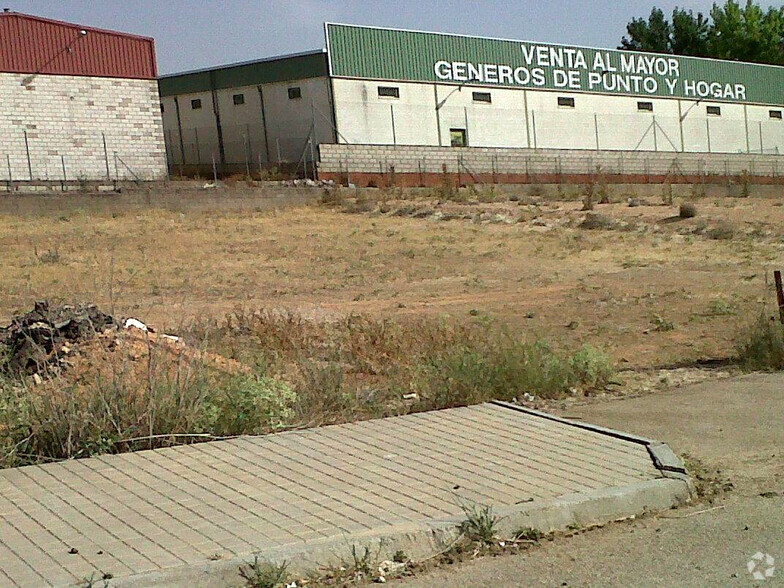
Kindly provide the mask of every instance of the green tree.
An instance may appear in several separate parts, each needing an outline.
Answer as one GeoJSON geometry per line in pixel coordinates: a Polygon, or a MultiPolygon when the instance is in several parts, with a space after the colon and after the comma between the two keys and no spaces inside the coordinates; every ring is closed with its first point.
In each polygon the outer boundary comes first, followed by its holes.
{"type": "Polygon", "coordinates": [[[729,0],[722,6],[714,5],[711,13],[712,25],[709,42],[711,57],[774,64],[784,64],[784,8],[769,8],[766,12],[759,6],[748,0],[744,6],[733,0],[729,0]]]}
{"type": "Polygon", "coordinates": [[[662,10],[654,6],[648,19],[634,18],[627,26],[627,35],[622,38],[620,49],[655,52],[784,65],[784,7],[763,9],[751,0],[747,0],[742,6],[737,0],[728,0],[722,5],[714,4],[709,18],[700,13],[695,13],[691,10],[676,8],[673,12],[671,20],[667,20],[662,10]]]}
{"type": "Polygon", "coordinates": [[[631,21],[627,26],[628,36],[622,37],[621,49],[650,52],[670,53],[670,47],[671,25],[666,19],[662,10],[654,7],[648,19],[638,18],[631,21]]]}
{"type": "Polygon", "coordinates": [[[694,14],[693,11],[676,8],[673,12],[670,39],[670,52],[674,54],[704,57],[709,55],[709,47],[708,42],[711,30],[709,20],[701,13],[694,14]]]}

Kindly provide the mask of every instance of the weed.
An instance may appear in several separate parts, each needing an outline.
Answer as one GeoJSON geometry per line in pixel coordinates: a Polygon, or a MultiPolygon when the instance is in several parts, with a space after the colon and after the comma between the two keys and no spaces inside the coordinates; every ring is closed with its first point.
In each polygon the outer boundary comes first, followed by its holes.
{"type": "Polygon", "coordinates": [[[732,240],[735,234],[735,229],[731,224],[725,221],[721,221],[715,226],[707,231],[706,234],[710,239],[717,240],[732,240]]]}
{"type": "Polygon", "coordinates": [[[587,183],[583,186],[583,204],[582,211],[592,211],[594,208],[594,199],[596,188],[596,184],[592,181],[587,183]]]}
{"type": "Polygon", "coordinates": [[[393,554],[392,561],[396,563],[404,563],[408,562],[410,558],[409,558],[405,552],[401,550],[398,550],[393,554]]]}
{"type": "Polygon", "coordinates": [[[254,561],[245,565],[239,567],[239,575],[245,580],[245,586],[248,588],[278,588],[285,585],[288,576],[287,571],[288,565],[285,561],[280,564],[276,564],[259,560],[258,556],[254,556],[254,561]]]}
{"type": "Polygon", "coordinates": [[[584,220],[579,226],[579,228],[589,230],[610,230],[616,226],[616,222],[611,218],[605,215],[597,213],[589,212],[586,216],[584,220]]]}
{"type": "Polygon", "coordinates": [[[695,204],[691,203],[681,203],[679,211],[679,217],[684,219],[696,217],[697,213],[697,209],[695,204]]]}
{"type": "Polygon", "coordinates": [[[739,180],[741,184],[741,198],[750,198],[750,175],[748,171],[744,169],[740,175],[739,180]]]}
{"type": "Polygon", "coordinates": [[[663,189],[662,196],[662,200],[664,205],[668,206],[672,206],[673,202],[673,191],[672,184],[666,183],[663,189]]]}
{"type": "Polygon", "coordinates": [[[354,576],[360,575],[365,578],[369,578],[373,572],[374,557],[369,547],[366,546],[361,554],[359,552],[356,545],[351,545],[351,552],[352,560],[351,567],[354,576]]]}
{"type": "Polygon", "coordinates": [[[53,265],[58,264],[62,261],[61,256],[57,248],[53,249],[47,249],[45,252],[39,253],[36,246],[33,251],[37,261],[41,264],[53,265]]]}
{"type": "Polygon", "coordinates": [[[325,188],[319,198],[319,203],[328,206],[339,206],[343,204],[345,198],[344,196],[344,192],[340,186],[337,186],[333,188],[325,188]]]}
{"type": "Polygon", "coordinates": [[[201,424],[201,428],[225,436],[248,434],[260,434],[290,426],[294,413],[293,408],[298,397],[288,384],[273,378],[253,375],[239,375],[225,380],[217,393],[206,399],[204,410],[204,419],[201,424]]]}
{"type": "Polygon", "coordinates": [[[722,298],[718,298],[711,301],[705,316],[731,316],[737,314],[737,304],[731,301],[728,301],[722,298]]]}
{"type": "Polygon", "coordinates": [[[461,507],[466,517],[465,521],[460,525],[460,529],[469,540],[473,542],[485,545],[489,545],[493,543],[497,534],[497,525],[499,518],[494,515],[492,507],[488,506],[480,506],[473,504],[462,504],[461,507]]]}
{"type": "Polygon", "coordinates": [[[78,586],[81,588],[108,588],[110,584],[109,581],[114,577],[110,574],[101,572],[93,572],[89,577],[85,577],[78,586]]]}
{"type": "Polygon", "coordinates": [[[784,370],[784,326],[773,318],[769,317],[766,313],[762,313],[755,322],[741,335],[741,342],[738,348],[738,357],[744,368],[750,370],[784,370]]]}
{"type": "Polygon", "coordinates": [[[656,314],[651,319],[652,330],[656,332],[665,332],[674,330],[675,326],[673,322],[665,318],[660,315],[656,314]]]}
{"type": "Polygon", "coordinates": [[[540,530],[535,528],[527,527],[528,528],[523,528],[516,531],[513,536],[515,540],[522,541],[529,541],[538,542],[544,538],[545,534],[540,530]]]}

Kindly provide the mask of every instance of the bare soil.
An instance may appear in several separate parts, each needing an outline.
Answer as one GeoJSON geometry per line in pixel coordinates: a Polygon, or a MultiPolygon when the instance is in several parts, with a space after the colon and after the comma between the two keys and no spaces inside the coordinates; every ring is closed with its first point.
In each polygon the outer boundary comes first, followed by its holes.
{"type": "Polygon", "coordinates": [[[329,207],[299,200],[294,202],[246,190],[240,195],[226,193],[225,204],[212,192],[206,205],[203,195],[178,194],[175,207],[170,194],[149,197],[124,210],[115,200],[111,210],[84,202],[69,211],[61,204],[50,212],[0,207],[0,244],[4,260],[0,275],[0,323],[30,306],[33,299],[94,302],[112,314],[136,316],[166,332],[178,332],[195,320],[220,317],[234,309],[288,309],[325,321],[354,312],[397,317],[448,316],[456,320],[494,321],[569,346],[590,343],[607,349],[623,367],[638,368],[678,365],[705,359],[726,358],[734,352],[738,330],[760,312],[763,302],[773,300],[769,276],[772,269],[784,265],[784,200],[755,198],[696,199],[697,217],[680,220],[677,200],[670,207],[653,200],[631,208],[626,200],[594,207],[589,213],[578,200],[545,201],[522,195],[515,200],[458,202],[378,192],[356,204],[329,207]],[[603,225],[597,229],[580,228],[588,214],[600,215],[603,225]],[[239,206],[243,199],[256,205],[239,206]]]}

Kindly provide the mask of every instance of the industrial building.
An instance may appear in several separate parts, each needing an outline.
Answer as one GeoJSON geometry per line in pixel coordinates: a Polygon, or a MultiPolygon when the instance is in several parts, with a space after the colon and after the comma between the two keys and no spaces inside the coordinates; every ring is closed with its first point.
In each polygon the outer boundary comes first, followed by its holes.
{"type": "Polygon", "coordinates": [[[157,71],[154,42],[148,38],[5,11],[0,13],[0,98],[3,110],[0,119],[0,179],[9,187],[19,182],[57,182],[64,186],[87,181],[154,180],[165,178],[167,173],[157,82],[157,71]]]}
{"type": "Polygon", "coordinates": [[[492,174],[495,181],[524,181],[535,173],[584,174],[599,168],[617,176],[729,176],[742,173],[776,180],[784,175],[784,67],[705,59],[336,24],[326,24],[326,51],[271,59],[165,77],[160,82],[169,164],[231,166],[248,171],[288,160],[306,169],[316,163],[321,177],[350,177],[361,184],[384,178],[407,183],[425,183],[437,173],[457,174],[475,180],[492,174]]]}

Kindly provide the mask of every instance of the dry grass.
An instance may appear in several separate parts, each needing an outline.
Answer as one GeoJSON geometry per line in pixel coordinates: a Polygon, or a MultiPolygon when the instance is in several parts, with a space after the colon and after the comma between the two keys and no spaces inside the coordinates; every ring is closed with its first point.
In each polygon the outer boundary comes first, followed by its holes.
{"type": "Polygon", "coordinates": [[[767,199],[702,199],[698,219],[679,219],[676,207],[600,203],[600,213],[583,212],[580,200],[551,202],[478,191],[425,198],[388,190],[356,200],[350,193],[303,202],[227,193],[221,198],[167,196],[159,206],[136,195],[127,200],[44,201],[37,211],[5,202],[0,208],[0,244],[5,255],[0,272],[0,322],[42,299],[95,302],[114,315],[137,317],[161,330],[181,334],[199,353],[173,353],[146,345],[98,347],[66,375],[53,374],[41,385],[23,381],[1,388],[0,458],[7,464],[171,444],[179,434],[234,435],[332,423],[520,396],[525,392],[550,398],[602,388],[616,366],[645,367],[733,355],[738,347],[748,357],[780,357],[780,332],[739,342],[737,332],[772,294],[765,273],[784,264],[784,208],[767,199]],[[588,213],[608,221],[590,231],[581,229],[588,213]]]}
{"type": "Polygon", "coordinates": [[[331,321],[355,312],[405,321],[449,315],[457,322],[491,320],[573,348],[586,343],[607,347],[617,359],[639,367],[731,354],[735,346],[732,336],[744,315],[755,314],[764,292],[765,271],[783,263],[780,229],[784,224],[784,209],[765,199],[702,201],[700,218],[664,224],[678,212],[663,206],[601,205],[601,213],[626,227],[583,232],[575,227],[584,219],[579,202],[524,204],[520,202],[474,203],[388,200],[388,213],[347,214],[320,205],[281,209],[262,205],[238,207],[238,198],[227,198],[227,204],[198,202],[190,209],[186,199],[162,208],[144,204],[125,209],[114,203],[112,211],[76,207],[71,211],[9,213],[0,216],[0,246],[4,252],[0,278],[0,321],[30,306],[32,299],[90,300],[117,314],[136,316],[162,329],[181,332],[193,324],[221,317],[236,309],[274,308],[296,311],[307,318],[331,321]],[[705,316],[704,309],[717,294],[737,301],[737,315],[705,316]],[[678,326],[671,331],[650,331],[650,317],[658,315],[678,326]],[[402,207],[412,207],[413,213],[395,214],[402,207]]]}

